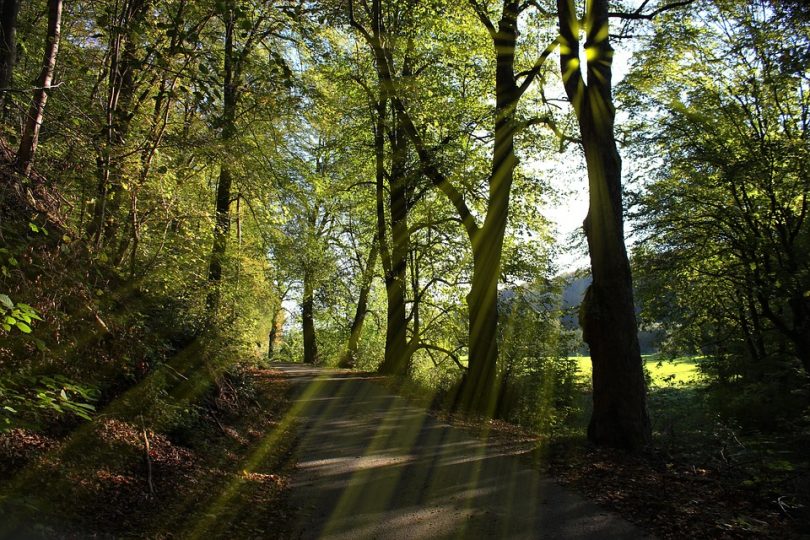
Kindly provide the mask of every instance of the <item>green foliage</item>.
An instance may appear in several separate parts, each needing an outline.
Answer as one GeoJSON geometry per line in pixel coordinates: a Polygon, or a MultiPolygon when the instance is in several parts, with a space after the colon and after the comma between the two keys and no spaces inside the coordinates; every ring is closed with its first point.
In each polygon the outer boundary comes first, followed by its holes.
{"type": "Polygon", "coordinates": [[[501,326],[501,357],[499,361],[500,392],[498,416],[543,432],[548,432],[561,424],[573,410],[575,395],[577,391],[576,378],[578,365],[576,361],[569,357],[560,321],[559,295],[553,290],[536,286],[519,288],[502,295],[501,308],[503,319],[501,326]]]}
{"type": "Polygon", "coordinates": [[[63,376],[18,375],[0,378],[0,431],[20,426],[41,426],[56,417],[70,416],[88,420],[96,409],[94,404],[100,396],[99,389],[70,380],[63,376]]]}
{"type": "Polygon", "coordinates": [[[809,230],[806,219],[808,195],[806,134],[808,113],[807,73],[797,66],[806,60],[810,33],[769,2],[736,2],[730,1],[663,17],[635,62],[635,69],[622,88],[622,99],[637,121],[630,122],[639,171],[646,179],[635,200],[643,240],[633,255],[644,320],[666,330],[665,351],[674,355],[686,353],[707,356],[699,365],[721,396],[712,405],[747,421],[758,415],[746,411],[753,405],[769,414],[802,415],[809,363],[807,346],[809,304],[805,293],[810,287],[809,230]]]}
{"type": "Polygon", "coordinates": [[[10,299],[8,295],[0,294],[0,328],[6,332],[10,332],[13,328],[25,334],[30,334],[32,331],[31,325],[34,320],[42,321],[43,320],[34,308],[24,303],[15,303],[10,299]]]}

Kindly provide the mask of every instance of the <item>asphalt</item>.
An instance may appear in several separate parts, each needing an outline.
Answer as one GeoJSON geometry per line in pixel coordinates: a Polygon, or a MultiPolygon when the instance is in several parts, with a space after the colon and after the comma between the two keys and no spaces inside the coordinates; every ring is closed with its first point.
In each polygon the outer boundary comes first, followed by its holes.
{"type": "Polygon", "coordinates": [[[291,506],[294,512],[292,532],[294,539],[479,539],[631,539],[651,537],[628,522],[556,484],[531,464],[532,444],[476,436],[435,419],[423,409],[392,393],[374,377],[295,364],[276,364],[294,386],[291,413],[297,418],[296,468],[291,480],[291,506]]]}

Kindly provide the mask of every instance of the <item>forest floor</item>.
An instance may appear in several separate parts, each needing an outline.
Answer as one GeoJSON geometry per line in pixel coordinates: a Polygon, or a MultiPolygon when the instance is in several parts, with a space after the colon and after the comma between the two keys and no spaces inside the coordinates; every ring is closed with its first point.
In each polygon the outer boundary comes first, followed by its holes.
{"type": "Polygon", "coordinates": [[[253,389],[250,394],[230,396],[243,402],[226,409],[206,408],[203,417],[176,433],[155,433],[138,420],[114,418],[102,412],[92,421],[62,435],[45,435],[25,430],[14,430],[0,435],[0,539],[94,538],[286,538],[289,512],[285,496],[290,462],[290,447],[295,438],[292,420],[286,416],[288,384],[278,371],[253,369],[245,373],[253,389]]]}

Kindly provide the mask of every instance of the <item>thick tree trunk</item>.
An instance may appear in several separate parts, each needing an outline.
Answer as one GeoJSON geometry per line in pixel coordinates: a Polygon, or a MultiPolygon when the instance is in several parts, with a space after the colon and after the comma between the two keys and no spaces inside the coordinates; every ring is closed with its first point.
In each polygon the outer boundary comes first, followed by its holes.
{"type": "Polygon", "coordinates": [[[314,292],[311,275],[308,271],[304,273],[304,289],[302,305],[302,321],[304,356],[304,362],[310,364],[316,364],[318,361],[318,356],[317,343],[314,322],[314,292]]]}
{"type": "Polygon", "coordinates": [[[810,374],[810,298],[800,292],[789,301],[789,303],[793,317],[793,331],[790,336],[793,341],[797,357],[801,363],[806,373],[810,374]]]}
{"type": "Polygon", "coordinates": [[[478,236],[482,239],[478,248],[474,248],[474,269],[471,290],[467,297],[469,312],[469,346],[468,369],[463,379],[456,403],[457,408],[486,415],[493,415],[497,401],[496,380],[498,352],[497,336],[498,314],[497,302],[498,298],[497,283],[500,254],[496,246],[487,246],[483,233],[478,236]]]}
{"type": "Polygon", "coordinates": [[[25,176],[30,174],[37,147],[48,95],[52,82],[55,68],[61,33],[62,0],[48,0],[48,26],[46,38],[46,43],[41,72],[36,82],[37,86],[34,92],[31,106],[28,113],[17,156],[16,165],[18,171],[25,176]]]}
{"type": "Polygon", "coordinates": [[[268,359],[273,360],[275,354],[282,341],[284,320],[285,320],[284,311],[279,303],[278,308],[274,311],[272,319],[271,327],[268,338],[268,359]]]}
{"type": "Polygon", "coordinates": [[[611,72],[612,49],[608,37],[608,0],[592,0],[587,3],[585,48],[589,51],[587,65],[588,72],[587,87],[582,79],[579,60],[578,24],[572,0],[558,0],[561,42],[561,66],[566,91],[578,118],[586,160],[589,184],[589,211],[584,224],[589,247],[593,282],[587,291],[579,313],[584,339],[589,344],[593,368],[593,412],[588,428],[588,439],[597,444],[636,450],[648,444],[651,439],[651,428],[646,406],[646,386],[639,347],[630,268],[624,241],[621,178],[621,161],[614,136],[614,108],[612,99],[611,72]]]}
{"type": "Polygon", "coordinates": [[[471,240],[474,260],[474,271],[468,300],[469,312],[469,355],[468,370],[462,384],[459,403],[462,408],[490,416],[494,415],[497,404],[497,364],[499,353],[497,338],[498,322],[498,295],[497,284],[500,277],[504,237],[508,218],[510,193],[517,161],[514,151],[515,111],[520,95],[515,79],[514,58],[517,36],[518,4],[513,2],[504,2],[502,17],[493,38],[496,55],[496,76],[495,83],[496,105],[495,132],[492,166],[489,181],[489,201],[485,223],[471,240]]]}
{"type": "Polygon", "coordinates": [[[17,50],[16,37],[17,18],[20,6],[20,0],[0,0],[0,93],[0,113],[5,120],[8,116],[10,95],[8,91],[12,85],[14,68],[16,63],[16,54],[17,50]]]}
{"type": "MultiPolygon", "coordinates": [[[[210,288],[207,299],[207,307],[211,313],[215,313],[219,307],[220,291],[224,262],[230,229],[230,210],[233,175],[228,157],[223,155],[220,165],[220,171],[216,197],[216,220],[214,230],[214,236],[208,273],[208,280],[210,288]]],[[[225,149],[236,133],[237,83],[234,76],[234,44],[235,14],[233,9],[229,11],[225,27],[224,73],[223,96],[223,108],[221,140],[225,149]]]]}
{"type": "Polygon", "coordinates": [[[371,288],[379,249],[378,246],[378,238],[375,234],[363,274],[355,314],[351,326],[349,339],[346,353],[340,363],[340,367],[347,368],[351,368],[355,366],[358,354],[360,339],[366,315],[368,311],[368,298],[371,288]]]}
{"type": "Polygon", "coordinates": [[[388,301],[385,358],[379,369],[380,373],[388,375],[400,375],[407,371],[410,358],[408,354],[406,297],[407,289],[407,260],[410,247],[407,219],[408,215],[407,188],[408,181],[406,168],[407,154],[407,141],[401,129],[395,126],[390,135],[392,154],[391,178],[389,183],[390,199],[390,217],[391,239],[390,266],[386,269],[385,280],[388,301]]]}

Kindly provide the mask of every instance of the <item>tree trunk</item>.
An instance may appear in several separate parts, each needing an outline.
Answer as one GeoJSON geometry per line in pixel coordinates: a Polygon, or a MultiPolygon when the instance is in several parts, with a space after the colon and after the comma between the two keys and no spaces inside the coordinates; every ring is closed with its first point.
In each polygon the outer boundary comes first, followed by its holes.
{"type": "Polygon", "coordinates": [[[385,274],[385,280],[387,296],[387,320],[385,358],[378,371],[386,375],[400,375],[406,372],[410,358],[408,354],[406,297],[407,287],[407,260],[410,247],[407,219],[408,214],[407,191],[407,141],[403,131],[396,126],[391,131],[390,136],[392,152],[392,165],[389,185],[390,197],[390,215],[391,243],[390,262],[385,274]]]}
{"type": "Polygon", "coordinates": [[[482,231],[479,235],[480,240],[479,247],[474,248],[474,269],[470,293],[467,297],[469,312],[469,346],[468,369],[463,379],[455,405],[461,409],[486,415],[493,415],[497,399],[496,379],[498,352],[497,333],[498,317],[497,300],[498,296],[497,283],[500,252],[497,246],[489,246],[482,231]]]}
{"type": "MultiPolygon", "coordinates": [[[[120,225],[119,214],[124,196],[123,189],[125,167],[123,162],[124,148],[134,111],[133,102],[136,91],[136,71],[139,67],[138,54],[140,48],[133,35],[149,11],[151,0],[129,0],[122,5],[111,24],[110,59],[107,96],[105,106],[106,124],[99,136],[99,153],[96,160],[98,183],[93,218],[88,227],[88,234],[98,249],[115,239],[120,225]]],[[[124,237],[119,244],[128,244],[130,240],[124,237]]],[[[118,252],[115,257],[120,260],[118,252]]]]}
{"type": "Polygon", "coordinates": [[[303,340],[304,352],[304,362],[310,364],[316,364],[319,360],[318,356],[317,343],[314,322],[314,292],[312,282],[311,272],[307,271],[304,274],[304,289],[302,307],[303,340]]]}
{"type": "Polygon", "coordinates": [[[789,303],[793,318],[793,331],[790,336],[794,344],[796,355],[803,367],[806,373],[810,374],[810,298],[800,292],[790,299],[789,303]]]}
{"type": "Polygon", "coordinates": [[[513,2],[504,2],[502,17],[492,38],[496,55],[496,75],[495,84],[496,104],[495,133],[492,166],[489,181],[489,198],[486,218],[483,226],[471,240],[474,262],[471,290],[468,296],[469,316],[469,353],[468,370],[462,382],[458,403],[462,408],[489,416],[494,415],[497,404],[497,364],[499,353],[497,338],[498,320],[498,296],[497,285],[501,270],[503,244],[508,217],[510,193],[517,161],[514,151],[515,111],[521,93],[515,82],[514,59],[517,36],[518,5],[513,2]]]}
{"type": "Polygon", "coordinates": [[[273,360],[276,351],[282,341],[284,320],[285,320],[284,311],[279,302],[278,308],[274,311],[272,321],[270,332],[268,338],[268,359],[273,360]]]}
{"type": "Polygon", "coordinates": [[[37,80],[37,87],[34,91],[32,102],[28,113],[17,156],[16,167],[21,174],[28,176],[31,171],[36,150],[48,95],[52,82],[55,68],[61,33],[62,0],[48,0],[48,26],[46,38],[46,43],[41,72],[37,80]]]}
{"type": "MultiPolygon", "coordinates": [[[[210,288],[207,300],[207,307],[212,314],[216,312],[219,306],[220,292],[220,287],[230,227],[230,209],[233,175],[227,156],[223,156],[220,165],[220,172],[216,198],[216,221],[214,231],[214,237],[208,273],[208,280],[210,288]]],[[[225,149],[236,133],[235,123],[237,100],[237,83],[234,79],[234,46],[233,37],[235,26],[235,14],[232,8],[228,14],[225,29],[223,108],[221,140],[225,149]]]]}
{"type": "Polygon", "coordinates": [[[611,62],[613,51],[608,38],[608,0],[592,0],[587,2],[585,47],[588,52],[588,85],[582,79],[579,60],[578,24],[572,0],[558,0],[561,43],[561,67],[566,92],[575,110],[581,132],[589,180],[589,211],[584,223],[589,248],[593,281],[587,291],[580,310],[580,320],[584,340],[589,344],[593,368],[593,412],[588,428],[588,439],[597,444],[636,450],[648,444],[651,439],[651,428],[646,406],[646,386],[639,347],[630,267],[624,242],[621,177],[621,162],[614,135],[614,108],[612,99],[611,62]]]}
{"type": "Polygon", "coordinates": [[[371,288],[379,249],[378,244],[378,237],[375,235],[363,274],[358,299],[355,315],[351,325],[347,351],[339,365],[343,368],[351,368],[355,366],[358,354],[359,342],[368,308],[368,298],[371,288]]]}
{"type": "Polygon", "coordinates": [[[0,5],[0,93],[0,113],[3,119],[8,118],[10,95],[8,91],[12,85],[14,68],[16,63],[16,36],[17,18],[20,6],[20,0],[1,0],[0,5]]]}

